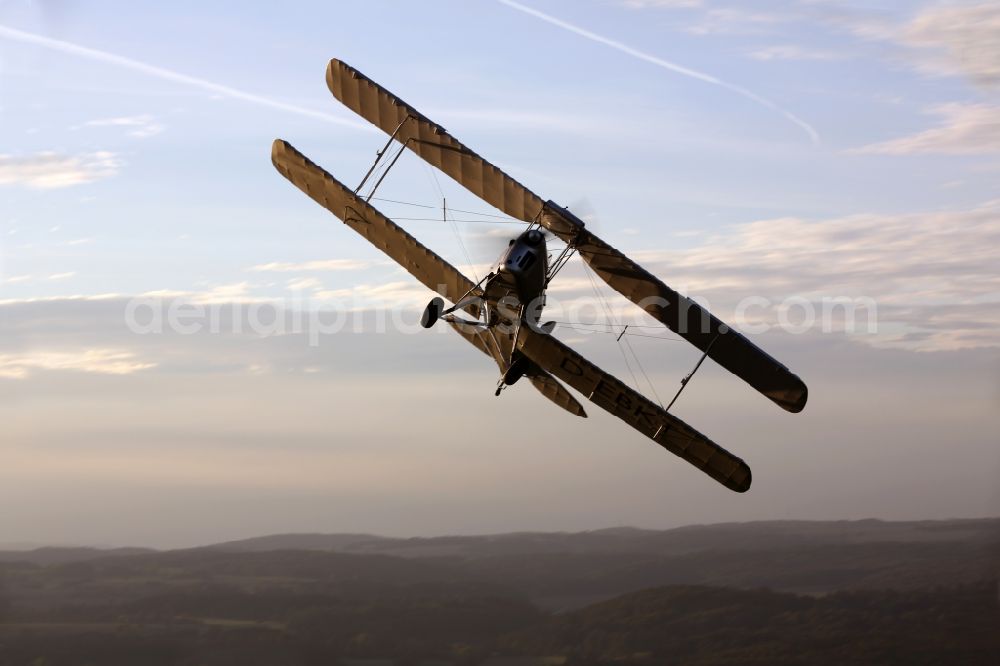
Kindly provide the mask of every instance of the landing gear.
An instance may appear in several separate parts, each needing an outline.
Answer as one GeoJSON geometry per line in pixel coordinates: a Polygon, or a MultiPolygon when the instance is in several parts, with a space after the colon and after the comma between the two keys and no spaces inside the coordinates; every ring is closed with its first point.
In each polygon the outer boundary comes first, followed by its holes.
{"type": "Polygon", "coordinates": [[[522,377],[528,369],[530,363],[526,357],[522,356],[517,356],[514,361],[502,375],[497,384],[495,396],[500,396],[501,392],[509,386],[514,384],[522,377]]]}
{"type": "Polygon", "coordinates": [[[443,298],[436,297],[429,302],[424,311],[421,318],[421,326],[427,329],[431,328],[441,316],[444,306],[443,298]]]}
{"type": "Polygon", "coordinates": [[[524,375],[528,365],[526,357],[520,356],[513,362],[504,374],[502,380],[505,385],[513,385],[524,375]]]}

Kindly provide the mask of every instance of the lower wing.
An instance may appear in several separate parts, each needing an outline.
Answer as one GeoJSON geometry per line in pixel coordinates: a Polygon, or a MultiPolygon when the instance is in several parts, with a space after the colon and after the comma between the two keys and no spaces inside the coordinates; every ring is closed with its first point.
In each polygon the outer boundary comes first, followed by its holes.
{"type": "MultiPolygon", "coordinates": [[[[272,163],[281,174],[311,198],[341,219],[425,285],[456,304],[472,291],[475,285],[455,268],[318,166],[285,141],[278,139],[272,144],[272,163]]],[[[478,305],[474,303],[462,308],[478,317],[478,305]]]]}
{"type": "Polygon", "coordinates": [[[518,339],[518,349],[540,367],[586,396],[590,401],[616,416],[669,451],[697,467],[717,481],[736,492],[746,492],[751,484],[751,471],[746,463],[606,372],[602,370],[550,335],[523,328],[518,339]]]}

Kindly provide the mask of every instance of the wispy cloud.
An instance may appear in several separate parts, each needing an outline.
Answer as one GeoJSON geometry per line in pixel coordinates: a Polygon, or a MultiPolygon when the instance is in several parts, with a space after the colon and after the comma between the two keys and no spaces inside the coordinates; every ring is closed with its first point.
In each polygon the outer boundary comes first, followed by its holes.
{"type": "Polygon", "coordinates": [[[931,72],[948,74],[961,73],[978,83],[990,86],[1000,83],[1000,5],[994,2],[967,5],[947,6],[933,6],[922,11],[898,33],[897,39],[905,45],[938,51],[937,58],[918,61],[922,68],[931,72]]]}
{"type": "Polygon", "coordinates": [[[39,189],[53,189],[74,186],[99,180],[116,175],[121,165],[120,161],[114,153],[103,151],[78,155],[64,155],[51,152],[42,152],[31,156],[19,157],[8,155],[0,155],[0,185],[19,185],[39,189]]]}
{"type": "Polygon", "coordinates": [[[98,119],[89,121],[83,124],[83,127],[119,127],[126,128],[126,133],[135,138],[146,138],[157,135],[164,131],[164,126],[158,122],[150,115],[138,115],[134,116],[129,116],[98,119]]]}
{"type": "Polygon", "coordinates": [[[932,108],[931,112],[943,119],[942,125],[912,135],[866,146],[852,151],[858,153],[898,155],[921,154],[944,154],[959,155],[992,154],[1000,153],[1000,105],[951,103],[932,108]]]}
{"type": "Polygon", "coordinates": [[[771,32],[774,26],[780,24],[798,20],[799,15],[777,13],[764,11],[750,11],[731,7],[729,8],[716,8],[705,12],[701,19],[685,28],[686,32],[696,35],[740,35],[763,34],[771,32]]]}
{"type": "Polygon", "coordinates": [[[911,19],[904,21],[894,20],[883,14],[862,10],[851,10],[843,7],[825,9],[820,15],[826,22],[865,40],[884,42],[904,49],[900,55],[910,66],[928,75],[941,76],[965,76],[977,84],[989,87],[1000,83],[1000,6],[996,2],[967,3],[930,3],[916,12],[911,19]]]}
{"type": "Polygon", "coordinates": [[[358,260],[342,259],[328,259],[326,260],[315,260],[297,263],[273,262],[254,266],[249,269],[255,272],[317,272],[363,270],[372,266],[371,262],[358,260]]]}
{"type": "Polygon", "coordinates": [[[813,49],[795,45],[774,45],[752,51],[748,54],[752,58],[763,61],[780,60],[805,61],[832,61],[845,59],[847,55],[843,52],[827,50],[813,49]]]}
{"type": "Polygon", "coordinates": [[[672,72],[732,91],[778,113],[807,133],[813,143],[819,143],[820,139],[817,131],[808,123],[789,111],[782,108],[773,102],[743,87],[722,80],[716,77],[663,59],[604,36],[595,33],[512,0],[496,0],[501,4],[602,45],[615,49],[632,57],[649,63],[672,72]]]}
{"type": "MultiPolygon", "coordinates": [[[[791,218],[764,220],[736,227],[728,234],[711,237],[690,250],[666,252],[636,252],[631,255],[655,274],[669,274],[673,285],[693,295],[708,297],[724,320],[740,297],[761,296],[778,301],[793,295],[818,304],[824,297],[871,298],[877,303],[880,334],[864,339],[878,345],[930,351],[937,350],[1000,346],[1000,276],[994,268],[1000,264],[1000,200],[968,209],[895,215],[866,214],[816,221],[791,218]]],[[[757,311],[763,318],[777,313],[757,311]]]]}
{"type": "Polygon", "coordinates": [[[318,279],[313,277],[288,280],[287,285],[287,289],[294,291],[319,290],[323,288],[323,283],[318,279]]]}
{"type": "Polygon", "coordinates": [[[126,375],[154,367],[155,363],[138,360],[133,352],[109,349],[87,349],[76,351],[34,351],[22,354],[0,354],[0,379],[24,379],[30,376],[33,371],[67,371],[117,375],[126,375]]]}
{"type": "Polygon", "coordinates": [[[104,51],[0,25],[0,38],[30,44],[55,51],[88,59],[136,71],[153,77],[204,90],[215,94],[261,106],[349,127],[370,130],[369,126],[349,119],[252,93],[129,58],[104,51]]]}

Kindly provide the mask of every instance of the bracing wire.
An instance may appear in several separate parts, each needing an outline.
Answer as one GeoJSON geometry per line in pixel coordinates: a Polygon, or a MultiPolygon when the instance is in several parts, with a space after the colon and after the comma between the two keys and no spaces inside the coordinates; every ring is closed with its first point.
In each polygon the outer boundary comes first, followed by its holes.
{"type": "MultiPolygon", "coordinates": [[[[556,323],[562,323],[574,325],[584,326],[605,327],[609,329],[617,328],[619,324],[612,324],[604,322],[581,322],[565,321],[567,322],[556,321],[556,323]]],[[[633,329],[637,328],[663,330],[663,325],[643,325],[631,323],[627,325],[629,329],[633,329]]],[[[655,337],[670,341],[681,341],[678,339],[665,337],[663,336],[644,336],[628,331],[625,335],[644,337],[655,337]]],[[[608,333],[613,332],[609,330],[608,333]]]]}
{"type": "MultiPolygon", "coordinates": [[[[521,220],[505,215],[500,215],[478,211],[473,211],[454,208],[450,208],[451,211],[461,213],[483,217],[494,218],[502,222],[506,222],[520,224],[526,224],[521,220]]],[[[423,204],[387,198],[377,197],[373,197],[373,200],[435,210],[439,208],[437,205],[423,204]]],[[[440,221],[436,218],[410,218],[413,219],[423,219],[440,221]]]]}
{"type": "MultiPolygon", "coordinates": [[[[585,272],[587,275],[596,296],[609,321],[615,321],[610,308],[603,295],[599,290],[596,282],[589,267],[585,265],[585,272]]],[[[620,338],[616,341],[616,345],[621,352],[627,368],[635,386],[637,391],[639,391],[639,384],[623,347],[620,342],[620,338]]]]}
{"type": "MultiPolygon", "coordinates": [[[[590,333],[614,335],[616,333],[611,330],[599,330],[592,328],[584,328],[584,326],[590,326],[590,324],[582,323],[559,321],[554,321],[560,328],[564,328],[583,333],[590,333]]],[[[628,331],[624,335],[625,338],[634,337],[660,340],[666,342],[679,342],[682,340],[656,335],[650,335],[628,331]]]]}
{"type": "Polygon", "coordinates": [[[625,339],[624,341],[636,362],[646,382],[649,386],[660,407],[663,408],[663,403],[656,390],[655,386],[650,379],[634,350],[629,340],[625,339]]]}
{"type": "MultiPolygon", "coordinates": [[[[511,223],[498,220],[466,219],[456,218],[450,217],[449,220],[453,222],[466,223],[497,224],[502,224],[511,223]]],[[[392,220],[409,221],[426,221],[441,222],[443,218],[437,217],[414,217],[392,216],[392,220]]],[[[449,207],[447,212],[459,212],[449,207]]],[[[440,209],[440,207],[435,207],[435,209],[440,209]]],[[[518,222],[520,225],[525,223],[518,222]]]]}
{"type": "Polygon", "coordinates": [[[462,237],[461,233],[455,220],[449,220],[446,198],[442,189],[436,173],[429,165],[425,165],[432,177],[435,186],[441,198],[442,204],[442,219],[450,226],[453,231],[471,272],[477,283],[480,281],[477,271],[462,237]]]}

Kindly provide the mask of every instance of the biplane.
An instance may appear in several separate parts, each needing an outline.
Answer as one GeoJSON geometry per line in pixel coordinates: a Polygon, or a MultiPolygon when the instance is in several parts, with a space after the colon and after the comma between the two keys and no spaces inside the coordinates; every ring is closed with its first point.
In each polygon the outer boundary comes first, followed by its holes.
{"type": "Polygon", "coordinates": [[[272,144],[272,163],[283,176],[379,249],[437,294],[423,312],[421,324],[428,328],[441,320],[498,364],[500,373],[495,394],[525,377],[542,395],[572,414],[585,418],[586,412],[567,386],[735,492],[746,492],[752,483],[750,466],[672,414],[666,409],[590,362],[552,335],[553,323],[540,323],[546,288],[572,255],[578,255],[600,279],[703,353],[696,368],[708,357],[786,410],[797,414],[807,402],[807,388],[801,379],[759,347],[596,236],[577,215],[552,201],[540,197],[451,136],[445,129],[354,68],[334,58],[327,67],[326,80],[333,97],[389,136],[358,188],[348,188],[280,138],[272,144]],[[375,190],[403,151],[409,150],[496,209],[526,224],[523,232],[511,241],[493,270],[476,284],[370,204],[375,190]],[[561,252],[549,254],[546,242],[553,236],[566,245],[561,252]],[[360,192],[369,179],[375,182],[366,195],[360,192]],[[394,158],[387,157],[395,141],[398,145],[394,158]]]}

